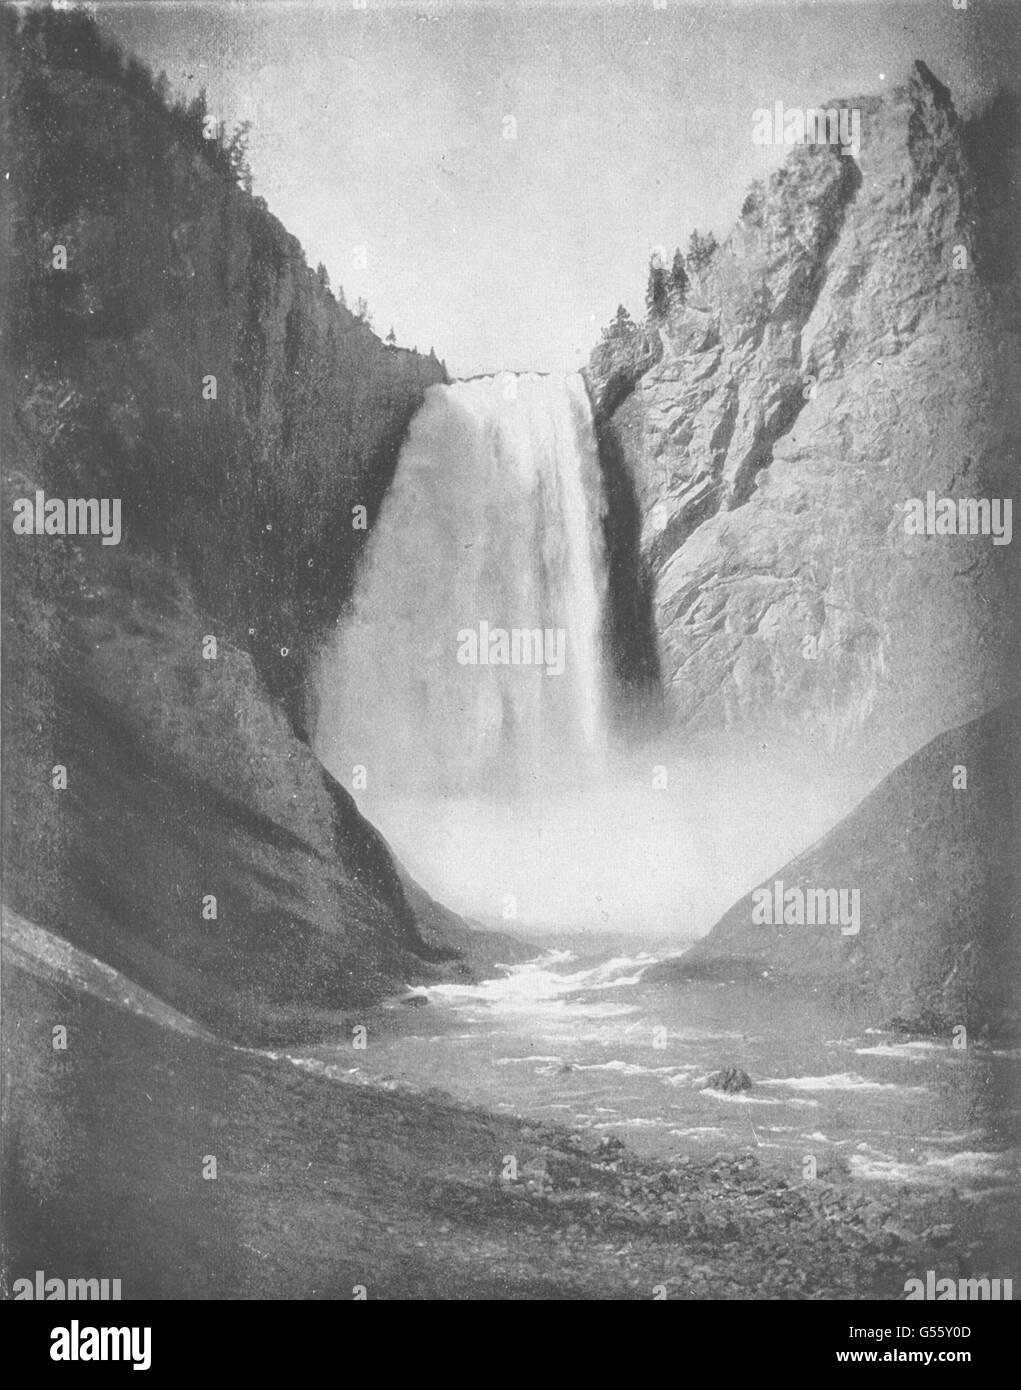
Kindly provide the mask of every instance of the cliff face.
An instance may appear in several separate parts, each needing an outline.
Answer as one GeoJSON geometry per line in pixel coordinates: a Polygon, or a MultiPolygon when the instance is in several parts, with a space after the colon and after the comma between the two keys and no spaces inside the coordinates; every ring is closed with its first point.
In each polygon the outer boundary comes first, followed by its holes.
{"type": "Polygon", "coordinates": [[[200,123],[165,105],[145,72],[105,50],[87,21],[30,15],[19,31],[5,10],[6,147],[10,155],[4,259],[10,274],[4,413],[6,898],[23,915],[60,930],[164,997],[236,1037],[314,1033],[319,1011],[377,998],[451,953],[429,919],[425,944],[400,868],[344,790],[328,778],[303,741],[306,677],[323,631],[341,609],[364,532],[351,524],[362,506],[369,526],[394,469],[401,437],[426,388],[445,376],[436,360],[385,346],[308,270],[296,241],[236,181],[222,147],[204,146],[200,123]],[[12,506],[40,489],[48,496],[121,499],[123,540],[11,534],[12,506]],[[67,787],[54,786],[54,766],[66,767],[67,787]]]}
{"type": "Polygon", "coordinates": [[[777,871],[776,875],[740,901],[684,956],[657,967],[661,979],[750,978],[847,989],[865,1001],[876,1022],[929,1015],[938,1025],[1017,1027],[1016,981],[1019,964],[1018,907],[1021,884],[1017,851],[1021,838],[1018,789],[1021,784],[1021,701],[1015,700],[965,726],[943,733],[889,775],[864,802],[816,845],[777,871]],[[844,898],[846,924],[798,922],[797,894],[783,906],[789,920],[777,920],[775,882],[783,884],[779,902],[792,890],[824,889],[859,893],[856,933],[852,898],[844,898]]]}
{"type": "Polygon", "coordinates": [[[204,606],[252,655],[260,674],[299,722],[307,664],[323,626],[339,611],[364,529],[355,529],[352,507],[365,506],[368,526],[393,473],[402,436],[427,387],[446,378],[437,360],[384,346],[366,324],[340,305],[306,265],[298,242],[237,181],[221,143],[203,137],[203,117],[167,109],[142,68],[118,66],[91,28],[57,17],[37,30],[29,19],[8,47],[10,178],[10,351],[18,418],[38,456],[20,466],[47,490],[122,497],[126,539],[158,549],[188,571],[204,606]],[[66,269],[54,269],[54,246],[66,249],[66,269]]]}
{"type": "Polygon", "coordinates": [[[1017,545],[994,546],[990,536],[906,535],[904,502],[914,497],[1012,498],[1018,471],[1019,304],[1016,254],[1017,125],[1003,101],[975,124],[960,121],[945,90],[920,63],[909,81],[886,98],[850,102],[861,110],[862,146],[858,161],[828,145],[797,147],[765,187],[753,187],[731,236],[690,280],[685,302],[647,326],[657,345],[640,338],[628,352],[604,343],[594,354],[588,374],[604,446],[622,461],[640,512],[640,566],[653,592],[652,613],[668,716],[683,734],[764,731],[852,746],[888,767],[948,724],[973,716],[1009,694],[1018,651],[1012,614],[1018,595],[1017,545]]]}

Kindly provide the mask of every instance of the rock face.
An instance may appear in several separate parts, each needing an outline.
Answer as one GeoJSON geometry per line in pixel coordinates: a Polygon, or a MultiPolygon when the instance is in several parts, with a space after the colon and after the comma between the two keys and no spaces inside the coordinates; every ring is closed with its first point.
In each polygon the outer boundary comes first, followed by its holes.
{"type": "Polygon", "coordinates": [[[601,344],[588,372],[602,443],[623,465],[640,510],[640,560],[648,579],[667,714],[685,738],[724,731],[764,732],[859,750],[884,771],[938,732],[1007,698],[1016,650],[1011,612],[1018,593],[1017,545],[994,546],[990,536],[907,535],[903,521],[908,498],[1012,498],[1018,481],[1019,304],[1016,255],[1016,117],[1003,101],[972,124],[958,119],[948,93],[920,63],[907,83],[887,97],[844,102],[861,109],[862,145],[858,161],[830,146],[797,147],[766,187],[752,188],[733,233],[700,270],[691,269],[686,300],[650,323],[628,352],[601,344]]]}
{"type": "Polygon", "coordinates": [[[728,1093],[738,1093],[752,1088],[752,1082],[747,1073],[742,1069],[730,1066],[711,1074],[705,1081],[702,1088],[722,1091],[728,1093]]]}
{"type": "Polygon", "coordinates": [[[947,1033],[956,1024],[1012,1029],[1018,1021],[1015,981],[1021,961],[1019,931],[1021,815],[1021,700],[1015,699],[980,719],[940,735],[891,774],[862,804],[818,843],[740,901],[689,952],[648,972],[666,979],[757,979],[840,988],[864,1000],[874,1022],[915,1020],[918,1031],[947,1033]],[[846,933],[838,921],[819,925],[780,920],[772,910],[777,881],[782,884],[783,918],[798,917],[798,895],[819,889],[860,893],[859,931],[846,933]]]}
{"type": "Polygon", "coordinates": [[[42,489],[46,496],[121,499],[123,541],[7,534],[5,545],[5,896],[14,910],[68,938],[221,1032],[246,1041],[315,1035],[327,1011],[376,999],[452,958],[446,924],[463,940],[467,929],[413,886],[345,790],[327,776],[304,742],[306,676],[324,629],[342,608],[363,531],[351,525],[360,506],[369,525],[393,471],[402,434],[429,384],[445,378],[438,361],[384,346],[305,265],[298,243],[238,184],[225,153],[184,111],[168,109],[143,69],[121,63],[82,17],[29,14],[20,31],[4,12],[11,218],[6,222],[11,293],[4,385],[4,509],[42,489]]]}
{"type": "Polygon", "coordinates": [[[323,630],[340,612],[357,555],[395,468],[402,436],[428,385],[447,379],[439,361],[382,344],[367,324],[340,305],[263,201],[241,190],[220,143],[203,138],[201,119],[167,107],[142,69],[105,50],[88,21],[30,16],[7,44],[9,145],[18,153],[11,170],[10,319],[16,439],[7,460],[8,478],[21,490],[35,483],[57,492],[120,497],[127,541],[157,551],[186,574],[204,611],[251,656],[266,686],[301,724],[307,672],[323,630]],[[66,250],[67,269],[54,269],[54,246],[66,250]]]}

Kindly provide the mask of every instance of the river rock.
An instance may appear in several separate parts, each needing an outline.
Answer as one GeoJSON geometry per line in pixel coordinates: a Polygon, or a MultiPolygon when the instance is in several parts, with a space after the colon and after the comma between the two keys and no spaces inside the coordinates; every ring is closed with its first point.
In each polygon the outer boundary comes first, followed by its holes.
{"type": "Polygon", "coordinates": [[[718,1090],[730,1093],[735,1093],[751,1089],[753,1083],[745,1070],[734,1067],[727,1067],[719,1071],[712,1073],[706,1080],[702,1089],[709,1089],[718,1090]]]}

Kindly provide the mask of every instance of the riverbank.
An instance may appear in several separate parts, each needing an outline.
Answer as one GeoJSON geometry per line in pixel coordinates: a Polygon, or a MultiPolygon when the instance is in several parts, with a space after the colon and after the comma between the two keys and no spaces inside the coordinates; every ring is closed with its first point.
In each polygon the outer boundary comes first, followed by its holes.
{"type": "Polygon", "coordinates": [[[7,1297],[14,1279],[33,1272],[122,1278],[125,1298],[352,1298],[361,1287],[371,1299],[654,1299],[897,1299],[907,1278],[931,1268],[977,1273],[968,1246],[967,1203],[906,1193],[881,1203],[821,1182],[790,1183],[766,1172],[752,1153],[721,1154],[706,1162],[680,1153],[670,1164],[639,1159],[614,1138],[602,1140],[465,1106],[440,1093],[346,1083],[273,1054],[233,1048],[137,1012],[140,1003],[19,957],[5,968],[7,1297]],[[67,1049],[54,1049],[52,1029],[67,1027],[67,1049]]]}

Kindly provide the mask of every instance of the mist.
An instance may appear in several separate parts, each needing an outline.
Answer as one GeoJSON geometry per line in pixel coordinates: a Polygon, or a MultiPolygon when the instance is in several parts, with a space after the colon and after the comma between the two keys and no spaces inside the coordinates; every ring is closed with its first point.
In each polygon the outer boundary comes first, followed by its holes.
{"type": "Polygon", "coordinates": [[[646,943],[681,943],[704,934],[738,897],[820,837],[859,801],[868,788],[867,777],[835,761],[825,768],[821,762],[799,774],[776,758],[688,761],[644,759],[641,765],[621,766],[590,786],[511,798],[437,796],[359,799],[363,810],[385,834],[401,860],[429,892],[460,913],[489,926],[535,934],[565,932],[622,933],[646,943]]]}

